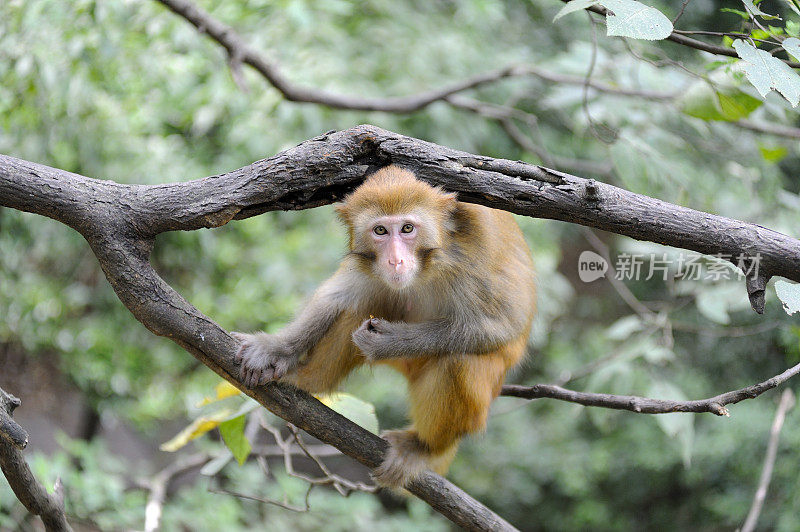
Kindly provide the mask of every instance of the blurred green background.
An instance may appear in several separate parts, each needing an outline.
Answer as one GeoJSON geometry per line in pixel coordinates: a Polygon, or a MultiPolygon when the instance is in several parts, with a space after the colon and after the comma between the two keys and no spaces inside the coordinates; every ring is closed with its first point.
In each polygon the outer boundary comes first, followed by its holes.
{"type": "MultiPolygon", "coordinates": [[[[90,176],[127,183],[182,181],[233,170],[326,131],[367,123],[465,151],[538,163],[543,160],[519,146],[497,122],[442,102],[408,115],[341,111],[287,101],[245,66],[246,92],[234,83],[221,49],[177,16],[152,1],[8,0],[0,3],[0,152],[90,176]]],[[[60,475],[66,485],[68,510],[86,530],[142,529],[146,493],[139,484],[177,457],[157,447],[197,415],[197,402],[211,393],[219,378],[170,341],[150,334],[119,302],[79,234],[49,219],[0,208],[0,387],[23,399],[15,418],[32,433],[29,458],[40,480],[49,486],[60,475]]],[[[496,400],[486,434],[465,441],[448,477],[522,530],[731,530],[743,522],[756,487],[778,394],[773,392],[732,407],[730,418],[701,415],[646,416],[549,401],[496,400]]],[[[673,276],[680,251],[594,231],[612,253],[668,254],[671,275],[625,282],[651,314],[635,312],[606,279],[584,284],[577,277],[578,254],[593,247],[593,236],[574,224],[519,218],[537,263],[539,310],[528,361],[508,378],[511,383],[563,382],[575,389],[676,399],[703,398],[764,380],[800,360],[800,330],[769,289],[764,317],[750,311],[741,281],[683,281],[673,276]]],[[[584,101],[583,87],[529,77],[510,79],[468,93],[472,99],[511,105],[536,117],[536,123],[517,123],[528,140],[558,158],[594,161],[599,172],[573,172],[685,206],[753,222],[793,235],[800,234],[800,152],[797,140],[756,133],[737,124],[689,116],[685,93],[707,86],[697,75],[727,77],[719,62],[683,47],[606,38],[600,25],[593,78],[613,86],[682,94],[662,102],[590,91],[584,101]]],[[[290,79],[305,85],[364,96],[399,96],[437,87],[502,65],[523,63],[554,73],[584,76],[592,59],[593,27],[582,12],[551,23],[561,4],[551,0],[329,1],[203,0],[200,5],[241,33],[253,47],[278,61],[290,79]]],[[[228,330],[278,330],[320,281],[334,270],[347,242],[330,206],[304,212],[270,213],[216,229],[160,235],[153,258],[158,271],[188,300],[228,330]]],[[[163,530],[246,530],[268,525],[290,530],[445,530],[452,525],[421,502],[356,493],[345,499],[327,488],[313,491],[310,511],[302,514],[209,491],[206,476],[174,486],[164,509],[163,530]]],[[[781,437],[775,472],[759,524],[765,530],[800,530],[800,409],[791,410],[781,437]]],[[[390,371],[355,374],[345,390],[375,405],[383,429],[405,423],[404,381],[390,371]]],[[[287,477],[278,464],[268,479],[252,460],[242,467],[231,462],[218,474],[231,490],[302,503],[305,483],[287,477]]],[[[681,26],[711,29],[737,26],[737,14],[719,12],[720,2],[689,4],[681,26]]],[[[32,526],[4,480],[0,482],[0,529],[30,530],[32,526]]],[[[774,94],[748,118],[770,124],[796,124],[796,112],[774,94]]],[[[212,433],[178,452],[222,449],[212,433]]],[[[347,474],[365,475],[345,458],[330,461],[347,474]]],[[[656,3],[671,18],[678,7],[656,3]]]]}

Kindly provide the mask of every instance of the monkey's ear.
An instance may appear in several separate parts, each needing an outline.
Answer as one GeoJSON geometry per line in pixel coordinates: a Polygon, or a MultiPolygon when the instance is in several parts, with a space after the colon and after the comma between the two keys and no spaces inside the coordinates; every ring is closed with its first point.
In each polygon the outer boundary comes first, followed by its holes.
{"type": "Polygon", "coordinates": [[[451,233],[456,232],[459,225],[459,205],[462,205],[457,201],[457,197],[455,193],[446,193],[441,191],[437,199],[439,211],[443,216],[441,223],[445,230],[451,233]]]}
{"type": "Polygon", "coordinates": [[[458,204],[457,197],[456,193],[452,192],[446,192],[440,191],[437,200],[439,208],[442,212],[453,213],[456,209],[458,204]]]}
{"type": "Polygon", "coordinates": [[[349,224],[351,223],[351,213],[349,207],[346,203],[340,203],[335,206],[335,210],[338,216],[342,222],[349,224]]]}

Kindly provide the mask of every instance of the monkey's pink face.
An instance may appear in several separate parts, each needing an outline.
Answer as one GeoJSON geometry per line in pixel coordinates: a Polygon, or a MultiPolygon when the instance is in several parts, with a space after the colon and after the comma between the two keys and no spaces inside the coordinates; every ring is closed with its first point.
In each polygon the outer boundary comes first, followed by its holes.
{"type": "Polygon", "coordinates": [[[398,289],[407,288],[415,280],[419,267],[416,252],[418,245],[420,219],[413,215],[405,214],[404,215],[384,216],[374,219],[370,227],[370,237],[374,246],[376,257],[375,265],[380,274],[389,286],[398,289]]]}

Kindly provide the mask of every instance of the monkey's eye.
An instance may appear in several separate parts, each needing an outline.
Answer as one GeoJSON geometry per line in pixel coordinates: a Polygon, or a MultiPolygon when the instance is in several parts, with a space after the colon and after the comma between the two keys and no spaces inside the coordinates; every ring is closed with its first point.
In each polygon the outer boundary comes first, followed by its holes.
{"type": "Polygon", "coordinates": [[[401,233],[409,233],[413,232],[414,228],[414,225],[410,223],[407,223],[403,225],[401,229],[401,233]]]}
{"type": "Polygon", "coordinates": [[[377,235],[385,235],[387,234],[387,230],[384,226],[380,225],[373,227],[373,232],[377,235]]]}

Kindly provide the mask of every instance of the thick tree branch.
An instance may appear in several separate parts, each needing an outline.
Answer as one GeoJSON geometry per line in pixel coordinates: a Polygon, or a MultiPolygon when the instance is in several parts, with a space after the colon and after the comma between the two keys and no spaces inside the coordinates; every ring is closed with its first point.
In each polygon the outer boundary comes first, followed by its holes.
{"type": "MultiPolygon", "coordinates": [[[[376,130],[368,128],[357,135],[345,134],[342,146],[328,145],[326,136],[308,141],[300,151],[296,148],[228,174],[185,183],[150,186],[126,185],[93,179],[0,155],[0,205],[45,215],[75,228],[87,239],[114,290],[135,317],[156,334],[171,338],[224,378],[241,388],[238,368],[232,360],[237,344],[224,330],[181,297],[159,277],[148,261],[155,235],[166,230],[221,226],[234,217],[245,218],[268,210],[302,208],[328,203],[360,182],[370,164],[379,163],[369,140],[376,130]],[[316,162],[309,167],[304,158],[309,156],[316,162]]],[[[272,384],[255,390],[242,390],[273,412],[371,468],[380,464],[388,443],[331,410],[307,394],[288,385],[272,384]]],[[[407,488],[457,524],[470,530],[515,530],[507,522],[438,475],[429,472],[407,488]]]]}
{"type": "Polygon", "coordinates": [[[49,494],[45,488],[38,482],[27,464],[21,451],[27,444],[27,433],[11,419],[12,411],[20,404],[20,400],[0,389],[0,468],[18,499],[31,514],[40,516],[48,532],[72,531],[66,519],[64,508],[64,493],[60,478],[56,481],[53,495],[49,494]]]}
{"type": "Polygon", "coordinates": [[[530,399],[549,398],[591,406],[631,411],[636,413],[659,414],[681,412],[704,413],[708,412],[720,416],[730,415],[725,406],[757,397],[763,393],[778,386],[800,372],[800,363],[778,375],[760,383],[741,389],[724,393],[704,400],[678,401],[654,399],[635,396],[625,396],[597,393],[578,392],[554,385],[540,384],[531,386],[513,385],[504,385],[500,395],[530,399]]]}
{"type": "MultiPolygon", "coordinates": [[[[741,253],[762,258],[760,274],[748,283],[751,293],[762,296],[757,310],[763,310],[763,287],[769,275],[780,275],[800,282],[800,241],[762,227],[674,205],[594,181],[519,162],[472,155],[365,125],[317,137],[276,155],[228,173],[187,182],[148,186],[99,181],[0,154],[0,205],[36,213],[58,220],[77,230],[87,239],[117,295],[135,317],[154,333],[171,338],[228,381],[242,389],[233,357],[237,345],[227,332],[185,300],[158,276],[148,261],[155,235],[165,231],[214,227],[271,210],[307,209],[336,201],[359,184],[370,170],[394,162],[415,171],[420,178],[459,193],[460,199],[531,216],[563,220],[704,253],[741,253]]],[[[253,390],[242,390],[276,414],[371,468],[381,463],[388,443],[327,408],[306,393],[284,384],[275,383],[253,390]]],[[[407,488],[463,528],[510,530],[510,525],[444,479],[430,472],[407,488]]]]}
{"type": "Polygon", "coordinates": [[[147,186],[125,185],[78,176],[9,157],[1,157],[0,181],[6,190],[2,200],[5,205],[50,216],[78,229],[92,242],[103,236],[90,234],[99,227],[117,226],[122,219],[125,225],[115,230],[146,239],[168,230],[184,230],[220,226],[232,219],[241,219],[272,210],[304,209],[334,202],[353,189],[369,169],[393,162],[408,167],[424,180],[459,193],[462,200],[535,217],[567,221],[639,239],[743,261],[756,261],[758,268],[750,272],[746,285],[754,310],[763,312],[766,281],[776,274],[800,283],[800,241],[762,226],[689,209],[592,180],[525,163],[472,155],[365,125],[311,139],[294,148],[226,174],[183,183],[147,186]],[[80,200],[92,197],[97,204],[89,207],[80,200]],[[33,195],[27,190],[35,183],[40,185],[33,195]],[[53,206],[45,199],[54,193],[53,206]],[[25,185],[22,175],[31,180],[25,185]]]}

